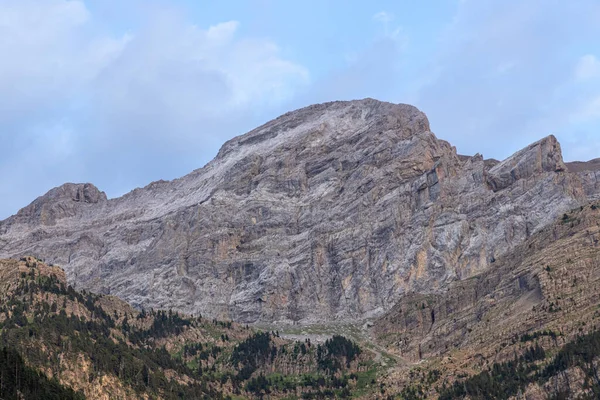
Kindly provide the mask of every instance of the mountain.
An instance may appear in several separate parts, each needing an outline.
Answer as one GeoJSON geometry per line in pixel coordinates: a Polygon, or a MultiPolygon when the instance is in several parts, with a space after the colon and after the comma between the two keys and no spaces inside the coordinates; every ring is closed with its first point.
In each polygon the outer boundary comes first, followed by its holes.
{"type": "Polygon", "coordinates": [[[213,162],[177,180],[156,182],[111,200],[92,184],[68,184],[55,188],[0,224],[0,257],[17,257],[30,254],[64,266],[68,281],[76,288],[117,296],[137,307],[160,308],[244,322],[323,323],[357,321],[383,315],[408,293],[437,294],[456,281],[463,281],[486,271],[564,213],[600,196],[598,163],[565,165],[559,143],[551,135],[500,161],[458,155],[454,147],[432,134],[427,117],[413,106],[366,100],[325,103],[290,112],[224,144],[213,162]]]}
{"type": "Polygon", "coordinates": [[[461,399],[466,397],[474,399],[600,399],[600,379],[597,371],[600,364],[600,201],[595,201],[565,213],[553,223],[534,234],[511,252],[497,259],[493,267],[471,278],[450,284],[445,291],[430,295],[415,293],[405,296],[387,313],[375,322],[373,327],[374,339],[392,353],[416,363],[410,368],[395,371],[384,381],[401,393],[421,392],[420,398],[461,399]]]}
{"type": "Polygon", "coordinates": [[[270,398],[469,399],[597,399],[600,389],[600,160],[564,163],[557,138],[547,136],[501,161],[457,154],[456,149],[431,133],[427,116],[412,106],[364,100],[316,105],[291,112],[224,144],[214,161],[178,180],[156,182],[112,200],[92,184],[68,184],[55,188],[0,224],[0,259],[0,287],[0,374],[2,398],[220,398],[270,398]],[[264,332],[243,326],[252,322],[264,332]]]}
{"type": "Polygon", "coordinates": [[[0,398],[8,400],[69,399],[210,399],[285,398],[348,398],[351,392],[369,397],[375,388],[368,388],[377,373],[377,365],[369,351],[364,351],[355,343],[341,336],[334,336],[321,343],[306,341],[299,342],[281,338],[278,332],[260,332],[229,321],[208,320],[198,316],[187,316],[171,311],[158,310],[138,311],[118,298],[77,291],[67,284],[62,268],[48,265],[32,257],[25,257],[20,260],[0,260],[0,398]]]}

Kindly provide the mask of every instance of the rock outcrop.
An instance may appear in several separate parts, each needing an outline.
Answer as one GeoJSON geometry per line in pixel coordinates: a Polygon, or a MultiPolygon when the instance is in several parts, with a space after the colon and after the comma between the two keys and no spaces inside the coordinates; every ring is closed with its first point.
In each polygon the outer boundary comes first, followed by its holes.
{"type": "MultiPolygon", "coordinates": [[[[411,293],[403,296],[393,308],[374,322],[371,331],[373,337],[383,348],[409,362],[415,362],[413,370],[398,368],[383,380],[386,385],[401,389],[417,384],[415,376],[421,375],[419,384],[429,393],[422,398],[438,398],[441,389],[464,377],[480,375],[482,386],[487,392],[479,393],[480,398],[499,398],[491,393],[499,386],[514,391],[503,396],[510,399],[597,398],[598,387],[590,388],[596,368],[585,369],[591,359],[598,365],[600,353],[594,339],[581,340],[588,335],[600,338],[598,331],[600,315],[600,202],[594,201],[563,214],[552,224],[535,233],[523,243],[496,260],[491,268],[471,278],[450,283],[443,291],[431,294],[411,293]],[[546,352],[539,360],[526,362],[537,365],[526,375],[530,382],[515,390],[514,381],[505,375],[494,373],[503,363],[511,362],[535,348],[546,352]],[[564,351],[569,348],[572,353],[583,354],[581,363],[567,363],[564,351]],[[436,375],[436,384],[426,377],[436,375]]],[[[523,371],[513,364],[508,368],[514,371],[523,371]]]]}
{"type": "Polygon", "coordinates": [[[32,227],[56,225],[57,221],[66,218],[73,217],[81,213],[92,204],[95,204],[107,201],[107,197],[105,193],[100,191],[92,184],[79,184],[67,183],[51,190],[43,196],[40,197],[26,207],[20,210],[17,214],[9,219],[11,225],[21,224],[32,227]]]}
{"type": "MultiPolygon", "coordinates": [[[[579,332],[579,326],[593,323],[598,316],[598,304],[600,297],[600,204],[592,203],[566,213],[552,224],[538,232],[512,251],[496,260],[493,267],[472,278],[450,284],[443,292],[425,295],[418,293],[412,293],[404,297],[384,316],[377,320],[374,325],[376,336],[393,351],[414,360],[442,355],[450,349],[475,349],[474,352],[499,359],[500,344],[531,331],[550,329],[561,332],[571,341],[579,332]]],[[[507,348],[503,357],[510,359],[514,354],[507,348]]]]}
{"type": "Polygon", "coordinates": [[[597,188],[576,173],[570,173],[562,160],[559,143],[550,135],[504,161],[485,160],[480,154],[472,157],[458,156],[454,147],[432,134],[426,115],[414,107],[369,100],[326,103],[293,111],[226,143],[212,162],[184,177],[170,182],[159,181],[110,201],[92,186],[76,186],[52,191],[0,224],[0,257],[33,254],[64,266],[70,281],[78,288],[113,294],[141,307],[167,308],[247,322],[317,322],[360,319],[380,314],[392,307],[405,292],[436,293],[453,281],[464,279],[491,268],[495,261],[561,215],[598,195],[597,188]]]}
{"type": "Polygon", "coordinates": [[[600,199],[600,158],[599,158],[586,162],[572,162],[567,164],[569,171],[577,174],[581,179],[587,196],[592,199],[596,200],[600,199]]]}
{"type": "Polygon", "coordinates": [[[537,142],[518,152],[512,156],[489,169],[487,181],[494,192],[507,188],[512,185],[517,181],[521,179],[526,179],[544,172],[559,172],[564,171],[566,167],[562,159],[562,155],[560,146],[555,137],[551,136],[537,142]]]}

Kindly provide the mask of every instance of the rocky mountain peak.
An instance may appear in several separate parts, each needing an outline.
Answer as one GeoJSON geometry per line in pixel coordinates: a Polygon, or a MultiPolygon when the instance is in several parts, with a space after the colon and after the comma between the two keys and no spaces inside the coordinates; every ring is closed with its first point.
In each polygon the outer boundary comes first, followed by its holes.
{"type": "Polygon", "coordinates": [[[528,178],[535,174],[546,172],[555,172],[564,171],[567,169],[562,157],[562,153],[560,145],[556,138],[552,134],[534,143],[519,151],[510,157],[491,168],[488,174],[488,182],[491,188],[495,191],[503,189],[511,185],[518,180],[528,178]]]}
{"type": "Polygon", "coordinates": [[[393,306],[402,295],[412,292],[433,293],[444,289],[449,283],[479,274],[558,216],[600,194],[597,174],[574,175],[565,168],[558,142],[551,135],[500,161],[457,155],[455,148],[432,133],[426,115],[413,106],[366,99],[315,105],[290,112],[224,144],[217,157],[206,166],[174,181],[155,183],[110,201],[93,186],[63,186],[36,200],[16,216],[0,223],[0,258],[30,253],[65,267],[70,282],[81,288],[117,295],[139,306],[177,309],[185,312],[247,322],[316,322],[359,319],[379,314],[393,306]]]}
{"type": "Polygon", "coordinates": [[[323,133],[329,132],[344,136],[365,130],[370,133],[394,132],[395,136],[400,140],[407,139],[421,132],[430,132],[429,122],[425,114],[413,106],[405,104],[395,104],[367,98],[367,99],[348,101],[338,101],[308,106],[285,114],[243,135],[237,137],[225,143],[219,152],[217,159],[221,159],[232,152],[255,145],[268,142],[269,146],[282,141],[290,142],[304,139],[316,131],[323,133]]]}
{"type": "Polygon", "coordinates": [[[49,191],[35,200],[29,205],[21,209],[15,217],[19,220],[29,223],[38,223],[44,225],[54,225],[58,219],[76,215],[80,204],[93,204],[107,202],[107,195],[91,183],[66,183],[49,191]]]}
{"type": "Polygon", "coordinates": [[[92,203],[99,203],[107,200],[106,194],[98,189],[96,186],[90,183],[67,183],[49,191],[44,197],[50,200],[58,201],[63,200],[70,200],[75,202],[92,203]]]}

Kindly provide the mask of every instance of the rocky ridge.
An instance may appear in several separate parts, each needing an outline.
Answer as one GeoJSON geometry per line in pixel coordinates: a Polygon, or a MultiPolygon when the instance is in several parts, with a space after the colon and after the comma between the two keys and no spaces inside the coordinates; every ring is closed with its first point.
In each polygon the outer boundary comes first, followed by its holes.
{"type": "Polygon", "coordinates": [[[554,223],[538,232],[510,253],[496,260],[493,267],[476,276],[450,284],[443,293],[425,295],[414,293],[406,296],[383,317],[375,322],[374,330],[382,343],[387,343],[394,352],[416,361],[441,355],[452,349],[476,348],[482,356],[487,351],[481,350],[489,346],[487,356],[493,355],[495,359],[511,359],[513,349],[505,349],[500,355],[494,345],[529,332],[550,329],[563,333],[565,341],[572,340],[579,332],[578,327],[600,318],[598,307],[600,300],[600,204],[592,203],[564,214],[554,223]]]}
{"type": "Polygon", "coordinates": [[[501,162],[457,155],[455,148],[432,133],[426,116],[414,107],[369,100],[326,103],[290,112],[248,133],[226,142],[212,162],[184,177],[169,182],[159,181],[110,201],[92,185],[64,185],[37,199],[17,214],[0,223],[0,258],[33,254],[64,266],[69,280],[78,288],[113,294],[141,307],[166,308],[246,322],[296,322],[309,323],[356,320],[383,314],[407,293],[435,294],[443,290],[450,282],[466,279],[492,268],[495,260],[512,251],[564,213],[600,196],[597,170],[594,164],[574,172],[563,162],[559,142],[550,135],[501,162]]]}
{"type": "MultiPolygon", "coordinates": [[[[600,322],[600,203],[596,201],[565,213],[552,224],[539,231],[509,253],[497,259],[492,268],[468,279],[451,283],[444,292],[426,295],[414,293],[405,296],[388,313],[374,322],[373,333],[376,341],[393,353],[415,363],[411,368],[394,370],[385,380],[391,385],[402,388],[412,385],[416,380],[410,373],[427,377],[430,370],[435,372],[437,384],[425,384],[429,392],[422,398],[436,398],[435,388],[464,377],[495,369],[499,364],[511,361],[527,352],[533,346],[540,346],[547,354],[538,360],[539,372],[554,361],[553,357],[564,345],[573,346],[584,335],[597,335],[600,322]]],[[[505,398],[526,398],[532,400],[554,398],[562,392],[562,398],[597,398],[590,391],[592,384],[584,377],[587,372],[585,368],[565,365],[563,370],[546,373],[539,379],[531,379],[529,384],[521,387],[522,397],[505,394],[505,398]]],[[[598,366],[600,353],[595,347],[586,356],[598,366]]],[[[496,384],[504,384],[511,379],[496,377],[496,381],[486,386],[490,390],[496,384]]],[[[586,354],[582,345],[578,345],[579,353],[586,354]]],[[[599,381],[594,390],[600,390],[599,381]]]]}

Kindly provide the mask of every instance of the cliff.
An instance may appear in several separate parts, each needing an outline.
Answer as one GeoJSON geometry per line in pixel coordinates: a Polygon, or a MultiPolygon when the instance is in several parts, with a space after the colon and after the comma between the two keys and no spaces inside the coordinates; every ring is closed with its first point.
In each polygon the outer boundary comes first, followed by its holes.
{"type": "Polygon", "coordinates": [[[137,306],[172,309],[245,322],[296,322],[309,323],[358,320],[383,314],[407,293],[435,294],[452,282],[466,279],[494,267],[494,261],[513,250],[564,213],[599,196],[595,171],[573,172],[563,162],[559,142],[550,135],[501,162],[457,155],[455,148],[432,133],[426,115],[413,106],[364,100],[316,105],[293,111],[224,144],[214,161],[178,180],[156,182],[110,201],[91,184],[69,185],[54,189],[0,224],[0,258],[32,254],[64,266],[69,281],[77,288],[118,296],[137,306]]]}

